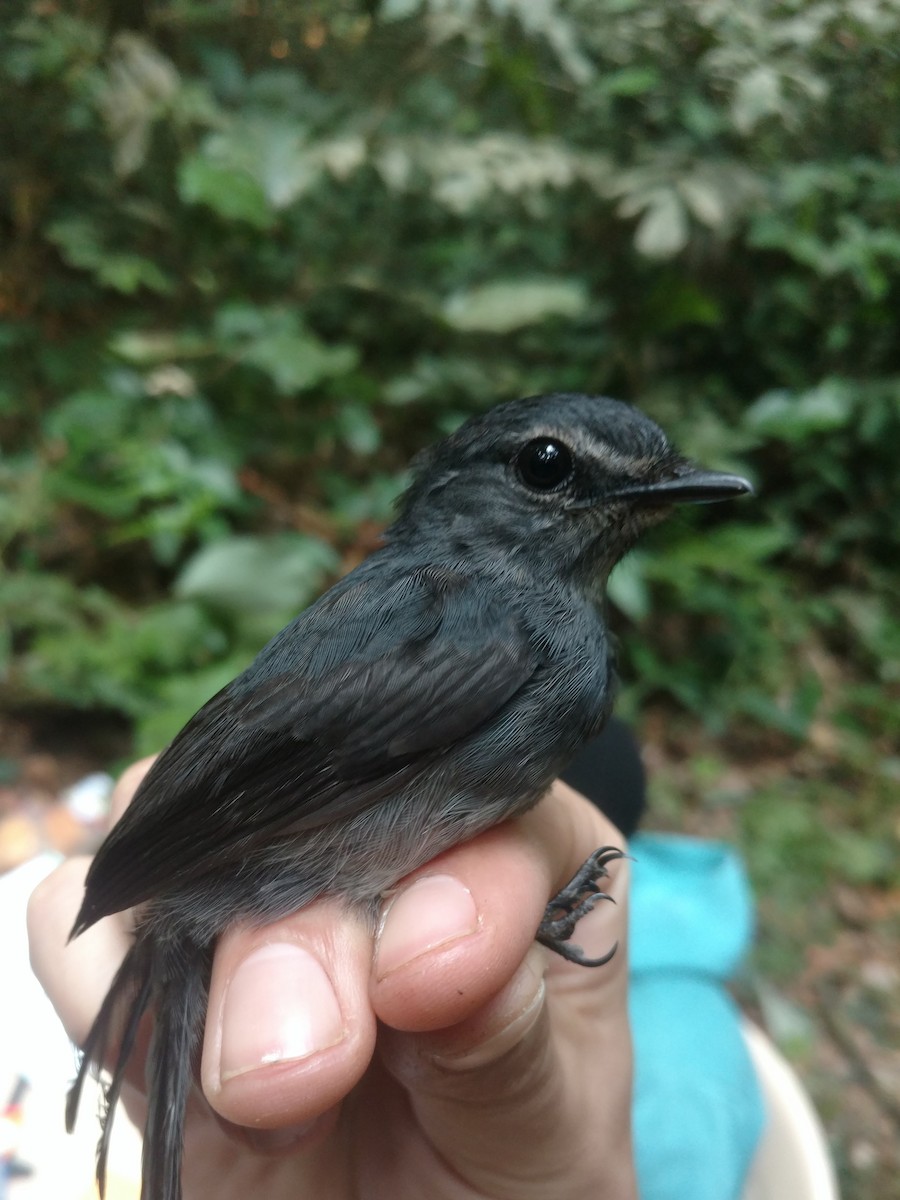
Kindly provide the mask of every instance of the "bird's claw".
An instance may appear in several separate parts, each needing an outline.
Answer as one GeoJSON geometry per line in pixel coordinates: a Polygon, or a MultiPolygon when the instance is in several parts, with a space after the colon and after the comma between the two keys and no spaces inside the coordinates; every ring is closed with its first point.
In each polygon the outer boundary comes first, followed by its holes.
{"type": "Polygon", "coordinates": [[[550,901],[536,935],[536,940],[569,961],[583,966],[594,967],[607,963],[614,955],[618,945],[617,941],[608,952],[599,958],[588,958],[580,947],[569,942],[579,920],[590,912],[599,900],[613,900],[612,896],[601,890],[598,882],[608,876],[607,863],[627,856],[622,850],[614,847],[601,847],[590,856],[571,879],[550,901]]]}

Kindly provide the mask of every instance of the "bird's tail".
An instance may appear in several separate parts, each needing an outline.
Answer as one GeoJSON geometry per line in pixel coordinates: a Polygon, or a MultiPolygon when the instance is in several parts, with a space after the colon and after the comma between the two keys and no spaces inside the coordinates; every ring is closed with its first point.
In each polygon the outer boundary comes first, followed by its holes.
{"type": "Polygon", "coordinates": [[[181,1200],[181,1170],[185,1113],[200,1047],[207,1006],[212,951],[186,944],[168,949],[165,977],[159,995],[148,1070],[148,1112],[144,1135],[142,1170],[142,1200],[181,1200]]]}
{"type": "Polygon", "coordinates": [[[110,1078],[105,1087],[101,1134],[97,1149],[97,1181],[101,1200],[105,1193],[107,1161],[114,1115],[142,1019],[152,1006],[154,1023],[148,1053],[147,1078],[147,1118],[144,1133],[141,1200],[181,1200],[181,1172],[184,1118],[205,1018],[211,954],[193,946],[158,945],[149,933],[140,933],[117,973],[84,1044],[82,1059],[66,1103],[66,1128],[72,1132],[84,1082],[91,1066],[111,1062],[110,1078]]]}

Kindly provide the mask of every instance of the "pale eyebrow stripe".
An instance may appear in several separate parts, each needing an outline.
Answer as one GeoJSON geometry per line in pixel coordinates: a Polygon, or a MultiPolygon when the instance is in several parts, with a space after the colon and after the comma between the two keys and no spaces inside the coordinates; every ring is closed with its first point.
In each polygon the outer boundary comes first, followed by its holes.
{"type": "Polygon", "coordinates": [[[634,459],[623,454],[604,441],[586,441],[579,439],[574,445],[571,440],[571,431],[561,432],[552,429],[535,432],[534,438],[546,437],[570,445],[575,453],[613,471],[628,472],[650,463],[649,458],[634,459]]]}
{"type": "Polygon", "coordinates": [[[604,467],[624,472],[635,468],[638,464],[638,460],[626,456],[614,449],[606,443],[594,443],[589,451],[587,451],[587,456],[604,467]]]}

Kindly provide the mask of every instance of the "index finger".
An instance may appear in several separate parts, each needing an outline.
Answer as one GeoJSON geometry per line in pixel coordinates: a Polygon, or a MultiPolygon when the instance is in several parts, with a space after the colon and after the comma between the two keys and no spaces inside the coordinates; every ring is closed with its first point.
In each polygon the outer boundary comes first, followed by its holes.
{"type": "MultiPolygon", "coordinates": [[[[85,879],[90,863],[90,858],[79,856],[65,860],[39,884],[28,902],[27,921],[32,969],[60,1017],[70,1038],[78,1045],[83,1043],[116,972],[131,944],[132,917],[128,911],[104,918],[72,941],[68,939],[83,896],[85,879]]],[[[154,762],[154,757],[148,757],[129,766],[116,784],[111,801],[110,825],[117,821],[130,803],[140,783],[154,762]]]]}

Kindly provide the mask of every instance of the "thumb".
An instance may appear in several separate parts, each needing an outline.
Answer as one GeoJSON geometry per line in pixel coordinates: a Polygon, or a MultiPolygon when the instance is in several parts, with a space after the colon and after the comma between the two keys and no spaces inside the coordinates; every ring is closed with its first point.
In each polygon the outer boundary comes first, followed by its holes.
{"type": "MultiPolygon", "coordinates": [[[[595,969],[576,966],[534,945],[505,987],[475,1013],[450,1029],[413,1034],[385,1028],[379,1041],[383,1064],[406,1090],[415,1118],[430,1145],[478,1195],[504,1200],[580,1200],[586,1193],[603,1200],[631,1200],[636,1194],[630,1139],[631,1053],[627,1013],[627,862],[617,862],[604,886],[617,904],[600,904],[578,927],[577,938],[592,955],[618,941],[618,950],[608,965],[595,969]]],[[[562,845],[575,858],[566,868],[570,875],[595,846],[622,840],[600,814],[570,789],[558,784],[552,796],[534,811],[532,833],[551,863],[562,845]]]]}

